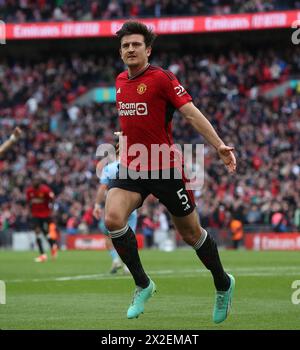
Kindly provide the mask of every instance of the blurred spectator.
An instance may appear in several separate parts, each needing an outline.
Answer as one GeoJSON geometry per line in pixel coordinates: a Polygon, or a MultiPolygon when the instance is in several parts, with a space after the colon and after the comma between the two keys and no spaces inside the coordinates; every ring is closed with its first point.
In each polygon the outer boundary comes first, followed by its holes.
{"type": "Polygon", "coordinates": [[[247,223],[252,224],[257,224],[261,223],[261,212],[258,207],[257,205],[252,205],[246,216],[246,219],[247,223]]]}
{"type": "Polygon", "coordinates": [[[287,221],[285,218],[284,214],[280,212],[275,212],[272,216],[271,221],[274,232],[278,232],[278,233],[282,232],[286,232],[287,230],[287,221]]]}
{"type": "Polygon", "coordinates": [[[156,227],[156,224],[153,219],[153,215],[148,215],[150,216],[144,216],[142,220],[142,233],[144,237],[145,241],[145,247],[147,248],[151,248],[153,247],[154,239],[154,231],[156,227]]]}
{"type": "Polygon", "coordinates": [[[300,204],[296,210],[295,209],[294,218],[294,222],[295,226],[300,233],[300,204]]]}
{"type": "Polygon", "coordinates": [[[7,22],[23,23],[28,22],[53,21],[92,20],[137,17],[187,16],[190,15],[223,15],[235,13],[243,13],[264,12],[280,10],[300,9],[300,2],[297,0],[237,0],[232,1],[226,0],[216,0],[212,1],[206,0],[201,1],[197,0],[166,0],[162,1],[154,0],[115,0],[107,1],[85,0],[30,1],[25,0],[21,1],[13,0],[9,0],[0,2],[0,18],[7,22]]]}
{"type": "Polygon", "coordinates": [[[66,228],[66,233],[70,234],[74,234],[78,233],[78,222],[76,218],[74,217],[69,217],[68,221],[67,219],[66,228]]]}
{"type": "Polygon", "coordinates": [[[3,248],[10,246],[11,242],[11,237],[10,226],[13,219],[13,214],[9,211],[9,207],[7,205],[1,213],[0,211],[0,248],[5,247],[3,248]]]}
{"type": "Polygon", "coordinates": [[[174,230],[170,229],[170,227],[168,219],[165,208],[161,205],[159,205],[155,211],[154,216],[154,220],[156,221],[156,225],[154,233],[154,245],[160,249],[166,251],[171,251],[175,249],[176,245],[176,241],[175,234],[174,230]]]}

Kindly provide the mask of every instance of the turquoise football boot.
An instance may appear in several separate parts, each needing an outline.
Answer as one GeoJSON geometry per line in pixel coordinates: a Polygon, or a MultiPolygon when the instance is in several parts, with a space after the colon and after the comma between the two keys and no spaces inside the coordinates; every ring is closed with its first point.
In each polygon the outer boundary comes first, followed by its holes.
{"type": "Polygon", "coordinates": [[[127,318],[130,319],[137,318],[140,314],[144,312],[144,305],[147,300],[156,292],[156,287],[153,281],[150,278],[150,283],[148,287],[143,289],[139,287],[137,287],[134,293],[133,299],[131,304],[127,312],[127,318]]]}
{"type": "Polygon", "coordinates": [[[229,274],[228,275],[230,279],[230,286],[228,290],[226,291],[217,291],[213,313],[213,321],[216,323],[220,323],[224,321],[227,317],[230,311],[235,285],[235,280],[233,276],[229,274]]]}

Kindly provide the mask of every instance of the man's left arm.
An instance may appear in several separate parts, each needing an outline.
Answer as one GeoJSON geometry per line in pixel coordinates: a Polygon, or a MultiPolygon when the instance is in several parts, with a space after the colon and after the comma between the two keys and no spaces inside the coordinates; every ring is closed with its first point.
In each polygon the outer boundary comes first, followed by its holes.
{"type": "Polygon", "coordinates": [[[55,198],[55,195],[53,191],[50,187],[47,186],[46,188],[48,189],[46,191],[48,199],[50,202],[54,202],[55,198]]]}
{"type": "Polygon", "coordinates": [[[236,171],[236,160],[233,151],[235,147],[226,146],[218,135],[215,130],[211,124],[208,120],[201,112],[192,102],[188,102],[178,109],[188,122],[217,150],[219,156],[222,160],[230,173],[236,171]]]}

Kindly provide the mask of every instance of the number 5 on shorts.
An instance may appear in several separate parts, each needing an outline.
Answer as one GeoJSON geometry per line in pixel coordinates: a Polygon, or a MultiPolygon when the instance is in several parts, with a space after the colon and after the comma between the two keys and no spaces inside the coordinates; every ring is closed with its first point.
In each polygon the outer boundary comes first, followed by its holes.
{"type": "Polygon", "coordinates": [[[183,206],[186,205],[186,208],[185,206],[184,210],[188,210],[190,207],[190,205],[186,203],[188,203],[188,196],[186,194],[180,193],[185,190],[183,189],[185,188],[181,188],[181,189],[177,191],[177,194],[179,198],[180,199],[183,206]]]}

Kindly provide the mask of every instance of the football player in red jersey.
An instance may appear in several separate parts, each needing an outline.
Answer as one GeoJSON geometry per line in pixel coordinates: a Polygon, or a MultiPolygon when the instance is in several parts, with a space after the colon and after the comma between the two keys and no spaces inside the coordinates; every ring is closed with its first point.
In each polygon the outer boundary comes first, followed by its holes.
{"type": "MultiPolygon", "coordinates": [[[[175,159],[170,159],[169,166],[171,176],[167,180],[162,174],[167,165],[159,160],[154,166],[150,155],[147,163],[143,163],[138,170],[144,170],[149,172],[158,171],[159,178],[136,178],[120,176],[110,183],[105,209],[105,224],[109,231],[114,245],[119,255],[132,274],[135,282],[136,288],[132,302],[127,312],[127,318],[135,318],[144,312],[144,304],[155,292],[156,286],[144,270],[139,257],[136,238],[127,223],[129,215],[138,207],[142,205],[145,198],[151,193],[159,199],[167,208],[178,231],[186,243],[193,247],[198,257],[212,274],[216,290],[216,297],[213,315],[214,322],[219,323],[226,319],[230,308],[235,282],[233,276],[225,272],[221,263],[215,241],[200,224],[198,214],[195,208],[193,193],[187,187],[186,179],[183,174],[179,180],[175,173],[183,173],[182,164],[178,164],[175,159]]],[[[236,161],[233,151],[233,147],[226,146],[207,119],[192,102],[192,98],[172,73],[151,65],[148,61],[155,36],[152,31],[140,22],[129,21],[124,23],[121,29],[117,32],[117,36],[120,41],[120,56],[129,69],[121,74],[116,78],[116,100],[121,129],[126,138],[128,149],[134,145],[142,145],[151,156],[151,148],[153,144],[172,146],[173,142],[171,130],[172,115],[176,108],[190,124],[213,146],[230,173],[236,171],[236,161]]],[[[129,174],[135,158],[130,152],[121,152],[121,158],[119,174],[124,170],[129,174]]]]}
{"type": "Polygon", "coordinates": [[[37,244],[40,254],[35,260],[37,262],[43,262],[47,261],[47,255],[44,250],[41,238],[43,233],[46,237],[50,245],[52,258],[55,259],[57,255],[58,248],[56,240],[50,234],[49,230],[49,226],[52,221],[52,204],[54,200],[54,194],[52,190],[46,185],[42,183],[41,178],[35,175],[32,185],[26,191],[26,197],[31,209],[32,222],[33,228],[36,234],[36,240],[37,244]]]}
{"type": "Polygon", "coordinates": [[[20,128],[18,127],[16,127],[8,140],[7,140],[1,145],[0,146],[0,156],[1,156],[8,150],[18,141],[22,134],[22,132],[20,128]]]}

